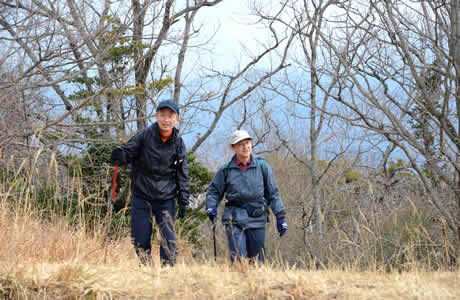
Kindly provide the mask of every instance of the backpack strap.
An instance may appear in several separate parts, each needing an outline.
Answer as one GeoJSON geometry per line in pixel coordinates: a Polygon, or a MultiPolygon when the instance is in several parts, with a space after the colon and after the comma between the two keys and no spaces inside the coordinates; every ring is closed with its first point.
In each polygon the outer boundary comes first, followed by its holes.
{"type": "Polygon", "coordinates": [[[223,169],[224,179],[224,183],[227,184],[227,179],[229,166],[231,162],[231,161],[232,160],[228,161],[225,165],[223,169]]]}
{"type": "Polygon", "coordinates": [[[260,168],[261,168],[263,176],[264,182],[264,186],[266,185],[267,173],[267,171],[265,163],[263,158],[259,157],[257,157],[256,160],[257,163],[260,168]]]}
{"type": "MultiPolygon", "coordinates": [[[[175,143],[176,152],[173,164],[174,164],[174,168],[176,168],[177,169],[182,162],[183,161],[179,156],[181,146],[182,142],[180,141],[182,141],[181,137],[177,136],[175,138],[174,144],[175,143]]],[[[186,153],[185,155],[187,155],[186,153]]]]}
{"type": "Polygon", "coordinates": [[[260,167],[262,171],[264,184],[264,204],[266,208],[267,214],[267,223],[270,223],[270,215],[271,213],[270,204],[267,199],[269,199],[266,194],[266,190],[265,188],[267,185],[267,179],[268,175],[266,165],[263,158],[260,157],[256,158],[257,162],[257,163],[260,167]]]}
{"type": "Polygon", "coordinates": [[[266,193],[267,179],[268,174],[267,171],[266,165],[263,158],[259,157],[257,157],[256,160],[258,165],[261,169],[263,177],[264,185],[264,200],[265,206],[269,206],[269,204],[267,202],[267,198],[265,194],[266,193]]]}

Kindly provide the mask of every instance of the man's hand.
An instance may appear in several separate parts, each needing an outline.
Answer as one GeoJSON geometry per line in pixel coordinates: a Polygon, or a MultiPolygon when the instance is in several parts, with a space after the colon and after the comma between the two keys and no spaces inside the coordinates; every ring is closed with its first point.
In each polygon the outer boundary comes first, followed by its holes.
{"type": "Polygon", "coordinates": [[[206,211],[206,213],[211,222],[214,222],[214,220],[217,215],[217,207],[216,207],[212,206],[214,207],[209,207],[206,211]]]}
{"type": "Polygon", "coordinates": [[[123,164],[124,160],[124,153],[121,147],[117,147],[113,149],[111,153],[111,163],[115,165],[122,164],[123,164]]]}
{"type": "Polygon", "coordinates": [[[277,229],[281,237],[287,232],[288,226],[288,225],[284,217],[281,217],[277,218],[277,229]]]}
{"type": "Polygon", "coordinates": [[[179,219],[183,219],[185,216],[187,208],[187,206],[180,205],[179,208],[178,213],[178,217],[179,219]]]}

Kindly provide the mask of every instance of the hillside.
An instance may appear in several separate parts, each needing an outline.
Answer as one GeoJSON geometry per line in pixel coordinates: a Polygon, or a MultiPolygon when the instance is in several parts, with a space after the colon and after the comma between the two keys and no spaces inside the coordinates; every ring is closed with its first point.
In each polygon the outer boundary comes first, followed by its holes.
{"type": "Polygon", "coordinates": [[[187,246],[182,241],[180,245],[181,255],[178,265],[173,268],[139,267],[128,237],[114,241],[109,245],[106,260],[104,264],[105,247],[103,240],[103,232],[90,235],[86,234],[84,228],[76,229],[59,222],[43,222],[34,220],[32,216],[7,216],[4,209],[0,219],[1,240],[0,253],[0,295],[6,299],[459,299],[460,291],[460,272],[424,272],[416,269],[407,273],[356,272],[352,270],[338,270],[316,271],[298,269],[292,266],[272,265],[258,266],[238,265],[232,266],[223,261],[215,263],[211,260],[202,262],[193,259],[187,246]]]}
{"type": "Polygon", "coordinates": [[[138,268],[135,263],[111,264],[86,264],[82,262],[64,262],[26,265],[1,264],[1,295],[7,298],[27,299],[115,299],[126,298],[149,299],[459,299],[460,292],[459,273],[430,273],[416,272],[400,274],[362,273],[342,271],[307,271],[292,269],[284,270],[267,266],[257,268],[244,266],[234,267],[224,264],[213,264],[181,263],[173,268],[138,268]]]}

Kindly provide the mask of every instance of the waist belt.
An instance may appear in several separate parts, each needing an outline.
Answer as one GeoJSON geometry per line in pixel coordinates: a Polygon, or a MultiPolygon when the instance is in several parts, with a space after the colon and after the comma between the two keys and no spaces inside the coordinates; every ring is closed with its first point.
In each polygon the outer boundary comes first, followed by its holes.
{"type": "Polygon", "coordinates": [[[265,203],[260,203],[260,206],[255,206],[251,205],[248,203],[242,203],[234,201],[229,201],[224,205],[227,207],[236,207],[245,209],[250,217],[259,217],[263,215],[266,211],[266,207],[265,203]]]}

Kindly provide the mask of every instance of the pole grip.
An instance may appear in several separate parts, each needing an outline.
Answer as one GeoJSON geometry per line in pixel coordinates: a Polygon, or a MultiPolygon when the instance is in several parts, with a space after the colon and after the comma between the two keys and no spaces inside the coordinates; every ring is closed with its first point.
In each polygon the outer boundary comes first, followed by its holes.
{"type": "Polygon", "coordinates": [[[113,179],[112,195],[111,199],[112,203],[113,203],[115,195],[116,184],[116,180],[117,176],[118,165],[115,165],[115,171],[113,179]]]}
{"type": "Polygon", "coordinates": [[[215,220],[213,220],[212,223],[213,242],[214,254],[214,260],[217,261],[217,253],[216,238],[215,225],[216,227],[215,220]]]}

